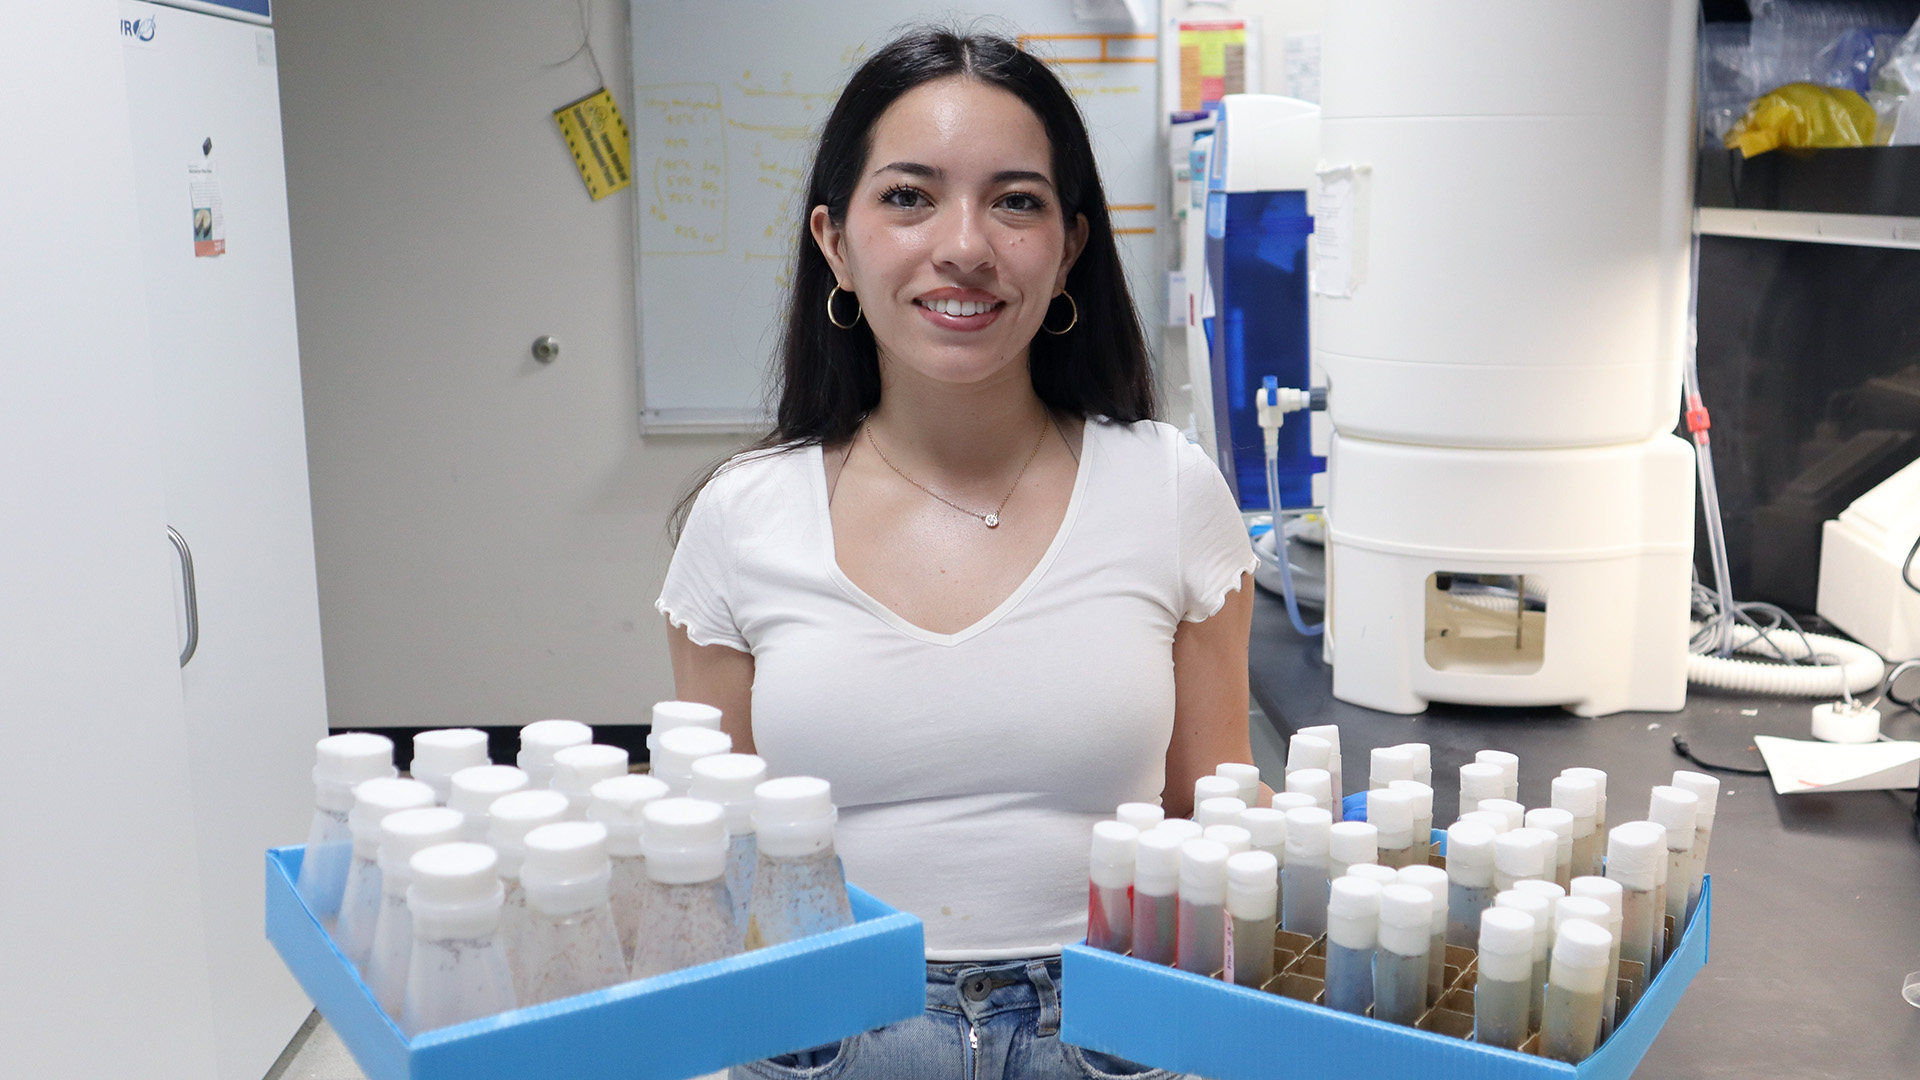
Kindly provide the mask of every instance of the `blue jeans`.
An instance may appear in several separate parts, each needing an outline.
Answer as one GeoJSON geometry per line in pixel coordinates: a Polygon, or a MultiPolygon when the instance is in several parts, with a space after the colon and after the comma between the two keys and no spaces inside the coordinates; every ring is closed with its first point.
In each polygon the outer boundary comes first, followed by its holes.
{"type": "Polygon", "coordinates": [[[1058,1036],[1061,1017],[1060,960],[1055,958],[1000,962],[927,964],[927,1009],[921,1016],[821,1047],[735,1067],[733,1080],[1126,1080],[1169,1080],[1176,1075],[1063,1043],[1058,1036]]]}

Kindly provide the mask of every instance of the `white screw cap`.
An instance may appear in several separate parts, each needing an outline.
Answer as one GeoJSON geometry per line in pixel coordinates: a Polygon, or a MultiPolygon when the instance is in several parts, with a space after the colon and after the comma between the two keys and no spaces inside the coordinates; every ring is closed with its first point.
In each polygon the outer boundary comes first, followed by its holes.
{"type": "Polygon", "coordinates": [[[530,890],[546,886],[559,885],[594,878],[609,871],[609,861],[606,849],[607,829],[598,822],[569,821],[543,825],[528,832],[524,840],[526,852],[521,871],[522,884],[530,890]]]}
{"type": "Polygon", "coordinates": [[[1371,949],[1376,944],[1381,896],[1384,886],[1379,882],[1366,878],[1349,875],[1335,879],[1330,885],[1327,937],[1332,944],[1351,949],[1371,949]]]}
{"type": "Polygon", "coordinates": [[[1155,896],[1168,896],[1177,893],[1182,846],[1187,840],[1175,830],[1168,829],[1163,826],[1141,833],[1136,844],[1135,861],[1135,892],[1155,896]]]}
{"type": "Polygon", "coordinates": [[[1371,789],[1385,789],[1393,780],[1412,780],[1417,762],[1413,752],[1405,746],[1376,747],[1371,751],[1369,781],[1371,789]]]}
{"type": "Polygon", "coordinates": [[[1236,797],[1251,807],[1257,800],[1260,781],[1260,772],[1257,766],[1245,763],[1229,762],[1216,765],[1216,774],[1234,780],[1240,789],[1236,797]]]}
{"type": "Polygon", "coordinates": [[[1411,780],[1426,785],[1431,784],[1431,746],[1423,742],[1412,742],[1399,745],[1413,756],[1414,765],[1411,780]]]}
{"type": "Polygon", "coordinates": [[[801,776],[780,778],[763,782],[754,789],[752,817],[758,836],[757,843],[760,853],[781,857],[798,857],[823,850],[832,844],[832,831],[838,812],[832,801],[830,783],[823,779],[801,776]]]}
{"type": "Polygon", "coordinates": [[[1478,808],[1480,801],[1505,798],[1504,774],[1497,764],[1484,762],[1475,762],[1462,765],[1459,770],[1460,790],[1460,809],[1463,814],[1478,808]]]}
{"type": "Polygon", "coordinates": [[[1154,827],[1165,819],[1164,809],[1156,804],[1141,802],[1121,803],[1116,809],[1116,820],[1131,825],[1142,832],[1154,827]]]}
{"type": "Polygon", "coordinates": [[[544,786],[551,775],[553,756],[560,750],[570,746],[591,744],[592,732],[588,725],[571,720],[549,719],[534,722],[523,727],[520,732],[520,741],[516,764],[531,776],[537,786],[544,786]]]}
{"type": "Polygon", "coordinates": [[[1371,822],[1342,821],[1331,823],[1328,830],[1328,857],[1330,861],[1345,864],[1371,863],[1378,861],[1379,831],[1371,822]]]}
{"type": "Polygon", "coordinates": [[[336,811],[349,810],[353,804],[352,787],[369,779],[395,776],[397,771],[393,764],[393,744],[387,737],[363,732],[351,732],[322,738],[316,744],[316,763],[312,774],[320,807],[336,811]]]}
{"type": "Polygon", "coordinates": [[[1204,827],[1227,824],[1237,821],[1239,815],[1248,806],[1236,796],[1216,796],[1197,803],[1193,819],[1204,827]]]}
{"type": "Polygon", "coordinates": [[[426,781],[443,790],[447,778],[464,769],[488,764],[488,741],[485,733],[475,728],[434,729],[418,733],[412,739],[413,754],[410,769],[414,778],[426,781]]]}
{"type": "Polygon", "coordinates": [[[1204,826],[1193,820],[1184,818],[1173,818],[1164,820],[1154,828],[1171,832],[1179,836],[1182,840],[1198,838],[1203,835],[1204,826]]]}
{"type": "Polygon", "coordinates": [[[644,775],[630,774],[600,781],[593,786],[587,813],[588,819],[602,824],[608,829],[607,849],[610,856],[630,857],[643,855],[644,808],[649,802],[668,797],[668,787],[656,778],[644,775]]]}
{"type": "Polygon", "coordinates": [[[457,771],[450,779],[450,790],[447,806],[467,816],[466,839],[476,842],[484,842],[486,824],[491,804],[502,796],[528,788],[531,782],[525,771],[513,766],[501,765],[483,765],[457,771]]]}
{"type": "Polygon", "coordinates": [[[428,847],[460,841],[465,818],[459,811],[440,807],[427,807],[396,811],[386,816],[380,825],[380,836],[377,860],[383,876],[383,891],[390,896],[404,896],[405,886],[410,883],[410,861],[413,855],[428,847]]]}
{"type": "Polygon", "coordinates": [[[1286,818],[1284,812],[1270,808],[1250,807],[1242,811],[1237,824],[1248,831],[1252,848],[1268,850],[1283,847],[1286,835],[1286,818]]]}
{"type": "Polygon", "coordinates": [[[1619,920],[1623,913],[1623,889],[1619,881],[1597,876],[1581,876],[1571,879],[1569,886],[1569,895],[1598,900],[1608,906],[1611,919],[1619,920]]]}
{"type": "Polygon", "coordinates": [[[728,844],[723,808],[719,804],[687,798],[665,798],[648,803],[643,811],[646,823],[643,839],[648,875],[653,881],[668,884],[690,884],[711,881],[724,873],[728,844]]]}
{"type": "Polygon", "coordinates": [[[1489,799],[1481,801],[1479,812],[1497,813],[1506,817],[1507,831],[1516,830],[1524,827],[1525,806],[1515,801],[1504,799],[1489,799]]]}
{"type": "Polygon", "coordinates": [[[1563,775],[1553,779],[1551,783],[1551,806],[1568,811],[1576,818],[1592,818],[1597,812],[1599,797],[1599,785],[1590,778],[1563,775]]]}
{"type": "Polygon", "coordinates": [[[532,829],[566,820],[569,804],[565,794],[545,789],[528,789],[503,796],[489,807],[488,843],[501,854],[500,873],[507,877],[518,877],[525,848],[525,837],[532,829]]]}
{"type": "Polygon", "coordinates": [[[492,848],[480,844],[460,842],[437,845],[423,849],[411,857],[410,864],[414,878],[411,893],[440,907],[473,904],[493,898],[501,888],[496,872],[497,857],[492,848]]]}
{"type": "Polygon", "coordinates": [[[1283,813],[1294,809],[1318,807],[1319,803],[1315,797],[1307,793],[1292,791],[1275,793],[1270,802],[1270,807],[1283,813]]]}
{"type": "Polygon", "coordinates": [[[1120,888],[1131,884],[1134,876],[1135,856],[1139,833],[1133,826],[1118,821],[1100,821],[1093,826],[1090,850],[1090,880],[1094,885],[1104,888],[1120,888]]]}
{"type": "Polygon", "coordinates": [[[1479,952],[1500,955],[1531,954],[1535,935],[1535,921],[1533,915],[1514,907],[1488,907],[1482,911],[1479,938],[1479,952]]]}
{"type": "Polygon", "coordinates": [[[1646,891],[1656,886],[1661,868],[1665,867],[1667,850],[1665,828],[1652,822],[1629,822],[1609,829],[1606,863],[1606,877],[1619,882],[1624,888],[1646,891]]]}
{"type": "Polygon", "coordinates": [[[1547,870],[1549,854],[1557,844],[1557,838],[1551,833],[1544,830],[1518,828],[1496,837],[1493,846],[1495,867],[1497,871],[1517,880],[1543,877],[1547,870]]]}
{"type": "Polygon", "coordinates": [[[1220,844],[1226,848],[1230,856],[1251,850],[1251,834],[1245,829],[1233,824],[1207,826],[1203,832],[1203,838],[1220,844]]]}
{"type": "Polygon", "coordinates": [[[1239,798],[1240,786],[1238,782],[1229,777],[1218,775],[1197,777],[1194,786],[1194,802],[1196,807],[1208,800],[1222,797],[1239,798]]]}
{"type": "Polygon", "coordinates": [[[371,859],[375,857],[379,845],[381,823],[387,815],[397,811],[434,806],[436,800],[431,786],[421,781],[391,777],[381,777],[360,782],[353,790],[354,803],[348,819],[353,838],[355,856],[371,859]]]}
{"type": "Polygon", "coordinates": [[[1415,813],[1415,800],[1413,794],[1403,791],[1376,788],[1367,792],[1367,821],[1378,830],[1379,846],[1386,849],[1406,848],[1422,838],[1413,837],[1413,821],[1415,813]]]}
{"type": "Polygon", "coordinates": [[[663,701],[655,704],[652,709],[651,729],[646,738],[646,745],[650,753],[657,751],[659,736],[668,731],[683,727],[697,727],[716,731],[721,730],[722,712],[716,707],[700,703],[681,701],[663,701]]]}
{"type": "Polygon", "coordinates": [[[1309,795],[1314,799],[1316,805],[1331,812],[1332,804],[1331,773],[1324,769],[1313,768],[1298,770],[1287,774],[1286,781],[1288,791],[1309,795]]]}
{"type": "Polygon", "coordinates": [[[1468,887],[1486,887],[1492,885],[1495,831],[1487,825],[1475,822],[1461,821],[1447,828],[1447,869],[1451,880],[1468,887]]]}
{"type": "Polygon", "coordinates": [[[1493,764],[1499,768],[1503,777],[1504,797],[1510,800],[1517,798],[1517,783],[1519,763],[1518,756],[1510,752],[1489,749],[1477,752],[1475,757],[1476,763],[1493,764]]]}
{"type": "Polygon", "coordinates": [[[1325,860],[1328,856],[1332,818],[1327,811],[1316,806],[1287,810],[1287,828],[1286,853],[1289,862],[1304,859],[1310,861],[1325,860]]]}
{"type": "Polygon", "coordinates": [[[679,727],[656,736],[652,762],[652,772],[677,792],[685,792],[691,783],[693,762],[704,757],[728,753],[733,749],[731,737],[720,731],[698,727],[679,727]]]}
{"type": "Polygon", "coordinates": [[[753,833],[752,809],[755,789],[767,780],[767,765],[758,755],[726,753],[698,758],[692,764],[689,797],[719,803],[726,808],[726,823],[731,836],[743,836],[753,833]]]}

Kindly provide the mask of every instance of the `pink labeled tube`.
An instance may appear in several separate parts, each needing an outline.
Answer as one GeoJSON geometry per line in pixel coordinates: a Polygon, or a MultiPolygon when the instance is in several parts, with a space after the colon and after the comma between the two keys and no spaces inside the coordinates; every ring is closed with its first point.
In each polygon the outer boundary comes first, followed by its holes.
{"type": "Polygon", "coordinates": [[[1133,956],[1142,960],[1172,966],[1176,959],[1178,898],[1181,848],[1185,841],[1177,831],[1157,827],[1139,835],[1136,845],[1132,913],[1133,956]]]}
{"type": "Polygon", "coordinates": [[[1132,890],[1138,829],[1116,821],[1101,821],[1094,826],[1090,854],[1089,897],[1087,944],[1092,947],[1123,954],[1132,949],[1132,890]]]}

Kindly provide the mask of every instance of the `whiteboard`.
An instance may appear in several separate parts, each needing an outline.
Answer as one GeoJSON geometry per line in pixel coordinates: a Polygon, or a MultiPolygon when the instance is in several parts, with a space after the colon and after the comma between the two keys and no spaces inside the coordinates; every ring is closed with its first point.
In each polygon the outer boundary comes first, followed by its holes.
{"type": "Polygon", "coordinates": [[[966,11],[877,0],[839,0],[823,6],[780,0],[743,0],[724,4],[644,3],[632,7],[634,192],[643,432],[751,432],[769,427],[769,377],[804,211],[805,177],[817,134],[847,78],[865,57],[917,21],[1012,35],[1055,65],[1087,119],[1129,283],[1147,327],[1163,322],[1166,165],[1158,148],[1156,38],[1152,23],[1080,21],[1074,14],[1087,0],[971,0],[966,11]]]}

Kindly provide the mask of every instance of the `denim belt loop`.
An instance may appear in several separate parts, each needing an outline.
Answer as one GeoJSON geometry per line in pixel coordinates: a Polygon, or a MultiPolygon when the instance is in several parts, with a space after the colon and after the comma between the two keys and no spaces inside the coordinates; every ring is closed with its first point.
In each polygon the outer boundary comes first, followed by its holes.
{"type": "Polygon", "coordinates": [[[1061,1020],[1061,1003],[1058,988],[1044,960],[1032,960],[1027,966],[1027,976],[1035,988],[1041,1009],[1037,1024],[1037,1034],[1042,1037],[1049,1037],[1058,1034],[1061,1020]]]}

